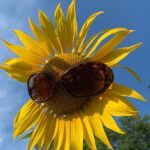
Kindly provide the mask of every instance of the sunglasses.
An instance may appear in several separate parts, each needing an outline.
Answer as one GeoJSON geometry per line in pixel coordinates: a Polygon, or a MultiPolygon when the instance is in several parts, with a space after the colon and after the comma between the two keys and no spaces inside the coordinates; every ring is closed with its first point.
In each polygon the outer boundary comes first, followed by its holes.
{"type": "Polygon", "coordinates": [[[36,101],[37,102],[42,102],[47,101],[52,97],[56,87],[58,86],[58,84],[62,86],[68,92],[73,96],[76,97],[87,97],[96,95],[104,93],[109,87],[112,83],[114,79],[114,77],[112,69],[110,68],[105,64],[98,62],[88,62],[80,64],[68,69],[60,78],[60,79],[56,81],[55,77],[51,74],[47,72],[37,72],[31,75],[28,79],[27,85],[29,94],[32,100],[36,101]]]}

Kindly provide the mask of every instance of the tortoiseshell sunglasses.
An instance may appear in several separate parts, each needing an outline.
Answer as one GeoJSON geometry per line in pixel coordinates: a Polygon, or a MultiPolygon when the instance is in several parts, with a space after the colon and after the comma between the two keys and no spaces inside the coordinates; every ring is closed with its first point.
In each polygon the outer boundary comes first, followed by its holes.
{"type": "Polygon", "coordinates": [[[55,77],[50,74],[51,73],[45,72],[37,72],[33,74],[29,77],[27,85],[29,94],[33,101],[40,102],[48,101],[53,95],[53,93],[55,89],[58,84],[64,87],[66,91],[68,91],[72,96],[77,97],[87,97],[97,95],[105,92],[109,87],[112,83],[114,79],[114,77],[112,69],[105,64],[104,64],[100,62],[85,62],[87,63],[82,63],[73,67],[69,68],[60,78],[60,79],[56,81],[55,77]]]}

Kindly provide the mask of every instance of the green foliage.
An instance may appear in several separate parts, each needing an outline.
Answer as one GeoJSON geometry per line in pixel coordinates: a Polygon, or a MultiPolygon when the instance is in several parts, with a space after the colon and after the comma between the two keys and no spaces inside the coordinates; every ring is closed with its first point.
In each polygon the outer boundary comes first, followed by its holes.
{"type": "Polygon", "coordinates": [[[31,137],[33,132],[34,131],[30,132],[22,137],[20,140],[23,140],[31,137]]]}
{"type": "MultiPolygon", "coordinates": [[[[108,136],[111,142],[112,143],[115,150],[150,150],[150,115],[145,115],[147,116],[135,118],[129,117],[123,117],[118,120],[120,127],[127,133],[124,135],[118,134],[114,132],[107,129],[106,130],[108,136]]],[[[96,138],[96,142],[98,150],[108,150],[106,146],[98,140],[96,138]]],[[[86,143],[84,141],[84,150],[90,150],[90,149],[86,143]]]]}

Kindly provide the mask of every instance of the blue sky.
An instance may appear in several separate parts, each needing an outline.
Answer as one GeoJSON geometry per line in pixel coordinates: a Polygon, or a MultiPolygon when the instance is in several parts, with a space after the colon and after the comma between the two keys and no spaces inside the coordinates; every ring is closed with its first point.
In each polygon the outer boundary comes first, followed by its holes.
{"type": "MultiPolygon", "coordinates": [[[[94,12],[101,10],[105,12],[102,16],[98,17],[94,23],[89,33],[90,34],[96,33],[96,32],[106,28],[118,27],[121,26],[136,30],[137,31],[133,33],[120,45],[130,45],[142,41],[143,45],[137,50],[131,54],[124,60],[120,63],[123,65],[132,67],[140,76],[143,82],[140,84],[127,72],[121,69],[115,70],[115,80],[120,83],[124,84],[131,87],[135,89],[145,96],[148,100],[150,96],[150,91],[147,87],[150,82],[150,66],[149,68],[150,60],[150,29],[149,31],[150,24],[149,20],[150,16],[150,8],[149,10],[150,1],[146,0],[145,1],[141,0],[115,0],[111,1],[105,0],[77,0],[77,15],[79,26],[80,27],[87,17],[94,12]]],[[[15,81],[9,78],[4,71],[0,70],[0,84],[1,82],[0,91],[0,149],[7,150],[26,150],[27,141],[20,141],[18,140],[14,141],[12,135],[12,130],[13,118],[29,97],[26,89],[26,85],[15,81]]],[[[24,31],[31,34],[27,20],[29,15],[38,24],[38,9],[41,9],[49,15],[52,20],[53,16],[53,13],[59,1],[57,0],[16,0],[11,1],[9,0],[0,0],[0,37],[4,38],[10,42],[15,43],[19,43],[18,39],[11,30],[16,28],[24,31]]],[[[131,100],[136,107],[139,111],[141,115],[150,114],[150,102],[145,103],[140,101],[135,100],[131,100]]],[[[0,42],[0,63],[7,59],[15,56],[10,51],[3,46],[2,42],[0,42]]],[[[70,1],[70,0],[61,0],[61,5],[65,11],[70,1]]]]}

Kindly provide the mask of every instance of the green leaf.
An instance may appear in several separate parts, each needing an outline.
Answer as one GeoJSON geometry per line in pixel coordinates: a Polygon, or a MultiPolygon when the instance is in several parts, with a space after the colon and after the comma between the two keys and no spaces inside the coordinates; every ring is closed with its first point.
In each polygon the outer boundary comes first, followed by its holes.
{"type": "Polygon", "coordinates": [[[25,140],[23,139],[30,138],[32,135],[33,131],[29,133],[22,137],[20,140],[25,140]]]}

